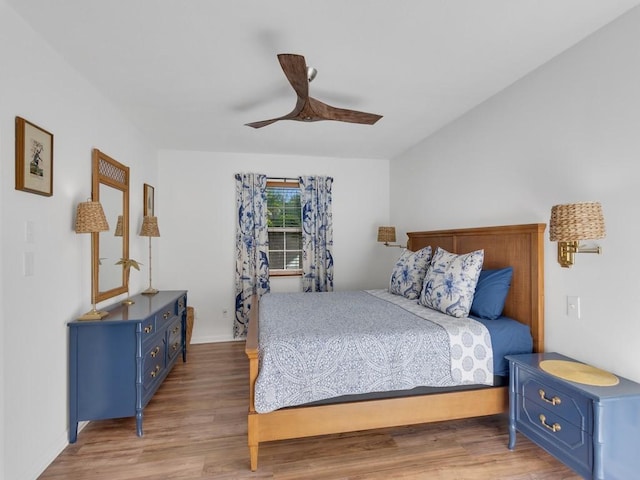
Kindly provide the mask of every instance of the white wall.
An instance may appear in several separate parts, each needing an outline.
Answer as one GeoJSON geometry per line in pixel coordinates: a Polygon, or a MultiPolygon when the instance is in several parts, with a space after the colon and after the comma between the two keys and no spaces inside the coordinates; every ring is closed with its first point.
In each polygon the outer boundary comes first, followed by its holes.
{"type": "MultiPolygon", "coordinates": [[[[296,177],[300,175],[328,175],[333,177],[334,279],[336,290],[384,287],[398,250],[385,248],[376,242],[377,227],[389,221],[389,162],[385,160],[302,157],[174,151],[160,151],[158,172],[160,188],[156,189],[156,206],[161,236],[154,244],[154,250],[159,252],[159,267],[153,278],[158,278],[158,288],[184,288],[189,290],[189,304],[195,307],[196,316],[192,342],[231,340],[234,313],[235,231],[235,173],[255,172],[274,177],[296,177]],[[227,310],[227,318],[223,318],[223,310],[227,310]]],[[[299,290],[299,281],[272,277],[271,284],[274,291],[299,290]]]]}
{"type": "Polygon", "coordinates": [[[597,242],[605,249],[602,255],[577,254],[575,267],[563,270],[556,261],[556,244],[549,242],[547,233],[545,272],[546,312],[546,350],[560,352],[640,382],[640,356],[637,343],[640,336],[640,323],[636,309],[640,286],[640,258],[636,252],[640,229],[638,210],[640,203],[640,36],[640,8],[622,17],[391,162],[391,218],[402,230],[407,230],[541,222],[548,223],[551,205],[562,203],[593,200],[602,202],[607,228],[607,238],[597,242]],[[574,321],[565,315],[567,295],[579,295],[582,302],[582,318],[574,321]]]}
{"type": "MultiPolygon", "coordinates": [[[[4,354],[0,352],[0,433],[0,462],[0,480],[5,480],[4,468],[5,462],[5,411],[5,367],[4,354]]],[[[0,252],[4,252],[4,245],[3,210],[3,202],[1,194],[0,197],[0,252]]],[[[0,339],[6,338],[5,331],[5,315],[4,308],[0,306],[0,339]]],[[[0,305],[5,305],[4,288],[4,276],[0,274],[0,305]]],[[[2,153],[6,150],[4,146],[6,142],[2,129],[0,129],[0,158],[2,158],[2,153]]],[[[0,272],[4,272],[4,254],[0,254],[0,272]]],[[[0,175],[4,170],[2,167],[3,162],[0,162],[0,175]]],[[[4,8],[0,3],[0,13],[4,8]]],[[[4,341],[1,341],[0,346],[4,346],[4,341]]]]}
{"type": "MultiPolygon", "coordinates": [[[[90,236],[76,235],[73,230],[76,204],[91,196],[91,149],[95,147],[131,167],[131,222],[134,232],[142,209],[142,183],[156,183],[156,152],[118,111],[41,40],[4,1],[0,0],[0,181],[1,268],[0,299],[2,313],[0,365],[2,418],[0,422],[0,478],[19,480],[35,478],[67,444],[68,397],[67,392],[67,323],[90,308],[90,236]],[[14,119],[17,114],[54,133],[54,190],[52,198],[14,190],[14,119]],[[23,252],[34,252],[36,273],[29,278],[23,275],[23,252]],[[30,244],[25,241],[25,224],[28,220],[34,223],[35,239],[30,244]]],[[[138,259],[146,252],[144,240],[131,235],[131,256],[138,259]]],[[[146,277],[137,278],[134,272],[131,276],[133,292],[139,290],[146,277]]]]}
{"type": "MultiPolygon", "coordinates": [[[[96,147],[131,167],[131,256],[145,263],[147,241],[136,236],[141,219],[143,182],[156,186],[156,205],[162,238],[154,239],[154,287],[186,289],[197,314],[193,342],[231,339],[234,302],[234,172],[252,171],[274,176],[321,174],[334,176],[335,289],[383,287],[399,250],[383,248],[375,242],[376,226],[393,221],[399,228],[399,242],[405,242],[404,230],[547,221],[552,204],[591,199],[603,202],[608,231],[603,256],[579,255],[573,269],[561,269],[555,261],[555,244],[547,243],[546,276],[546,349],[557,350],[640,381],[640,367],[635,340],[640,337],[640,323],[633,307],[640,289],[640,281],[633,275],[640,265],[634,250],[640,227],[636,218],[640,192],[638,158],[640,154],[640,53],[636,31],[640,31],[640,10],[635,10],[390,163],[370,159],[303,158],[174,151],[156,152],[118,111],[59,57],[4,3],[0,0],[0,259],[0,348],[0,479],[34,479],[67,443],[67,322],[88,309],[90,298],[90,242],[88,236],[73,234],[74,206],[90,194],[91,148],[96,147]],[[14,117],[19,114],[55,134],[54,197],[48,198],[14,190],[14,117]],[[578,322],[564,316],[565,295],[581,295],[583,316],[578,322]],[[35,252],[35,276],[24,278],[22,260],[25,251],[35,252]],[[26,220],[35,223],[35,242],[27,244],[23,237],[26,220]]],[[[146,271],[131,273],[132,292],[146,287],[146,271]]],[[[297,283],[274,284],[274,289],[297,289],[297,283]]]]}

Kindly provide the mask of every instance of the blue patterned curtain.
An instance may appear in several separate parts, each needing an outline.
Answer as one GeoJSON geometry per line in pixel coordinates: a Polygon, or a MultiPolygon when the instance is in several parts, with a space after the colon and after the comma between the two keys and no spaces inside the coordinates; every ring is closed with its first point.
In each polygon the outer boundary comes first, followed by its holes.
{"type": "Polygon", "coordinates": [[[332,207],[331,190],[333,181],[332,177],[304,176],[299,178],[301,193],[302,215],[302,244],[303,292],[324,292],[333,291],[333,260],[332,207]]]}
{"type": "Polygon", "coordinates": [[[266,175],[258,174],[236,174],[236,209],[237,213],[236,234],[236,272],[235,279],[236,309],[234,325],[234,338],[246,336],[251,306],[251,296],[257,293],[260,297],[269,290],[268,243],[267,218],[266,175]]]}

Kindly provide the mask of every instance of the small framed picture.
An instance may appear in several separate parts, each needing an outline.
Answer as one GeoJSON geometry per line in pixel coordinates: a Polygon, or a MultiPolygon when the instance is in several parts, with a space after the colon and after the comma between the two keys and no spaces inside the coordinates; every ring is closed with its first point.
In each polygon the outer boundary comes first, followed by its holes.
{"type": "Polygon", "coordinates": [[[154,206],[154,187],[145,183],[144,185],[144,189],[143,193],[144,199],[143,216],[155,216],[154,211],[155,211],[154,206]]]}
{"type": "Polygon", "coordinates": [[[53,196],[53,134],[20,117],[16,117],[16,154],[15,189],[46,196],[53,196]]]}

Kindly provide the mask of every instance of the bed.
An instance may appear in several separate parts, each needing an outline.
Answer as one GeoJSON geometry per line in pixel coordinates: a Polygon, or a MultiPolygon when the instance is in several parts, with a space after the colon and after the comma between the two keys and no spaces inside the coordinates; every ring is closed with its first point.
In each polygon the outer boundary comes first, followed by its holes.
{"type": "MultiPolygon", "coordinates": [[[[255,302],[251,314],[245,350],[249,360],[249,373],[250,391],[248,421],[248,440],[251,470],[257,470],[259,446],[261,442],[440,421],[504,413],[508,408],[508,386],[480,386],[462,389],[431,389],[428,394],[371,399],[349,399],[335,403],[307,404],[261,413],[256,412],[255,389],[260,370],[259,319],[259,304],[255,302]]],[[[434,249],[440,247],[450,252],[459,254],[484,249],[483,269],[497,269],[510,266],[513,270],[511,285],[504,307],[504,314],[529,327],[535,353],[544,350],[544,325],[543,252],[545,223],[506,226],[415,232],[408,233],[408,249],[415,252],[429,245],[434,249]]]]}

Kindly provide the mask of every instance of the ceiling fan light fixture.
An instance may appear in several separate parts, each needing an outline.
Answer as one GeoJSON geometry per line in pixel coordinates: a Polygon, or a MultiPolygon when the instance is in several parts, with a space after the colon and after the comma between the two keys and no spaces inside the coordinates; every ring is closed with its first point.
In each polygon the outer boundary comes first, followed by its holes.
{"type": "Polygon", "coordinates": [[[307,67],[307,77],[309,82],[312,82],[315,78],[317,74],[317,70],[315,68],[311,67],[307,67]]]}

